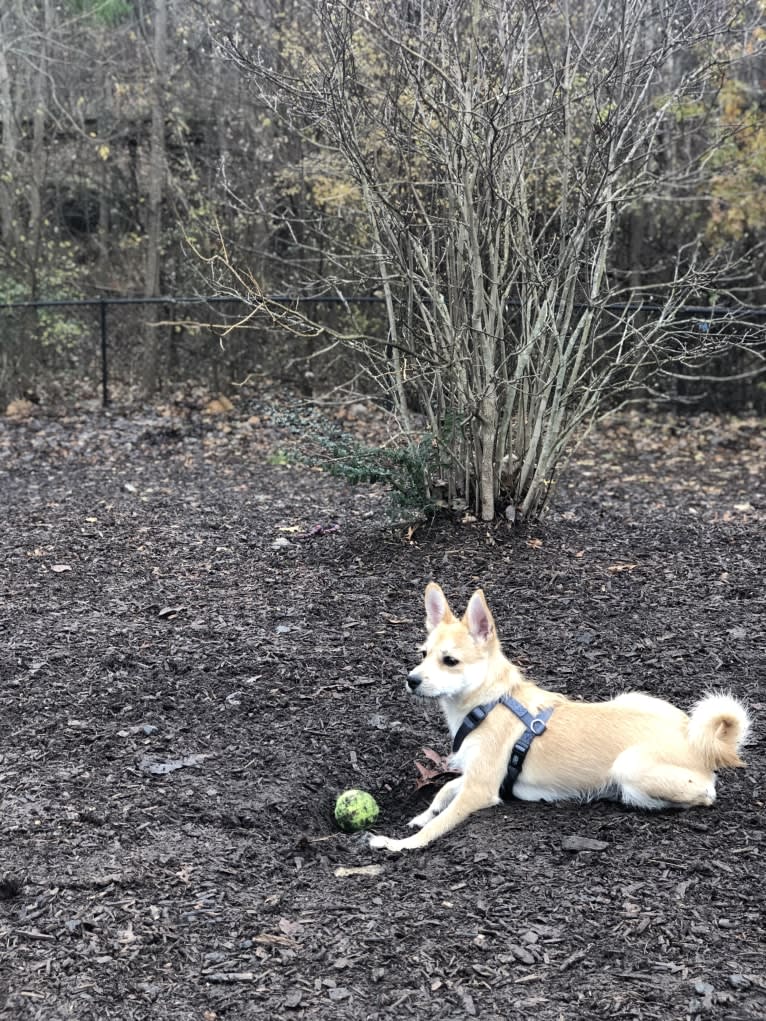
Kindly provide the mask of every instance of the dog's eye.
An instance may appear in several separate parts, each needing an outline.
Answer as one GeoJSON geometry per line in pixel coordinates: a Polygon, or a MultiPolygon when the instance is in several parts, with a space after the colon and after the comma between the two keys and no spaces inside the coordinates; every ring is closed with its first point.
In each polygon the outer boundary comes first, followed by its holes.
{"type": "Polygon", "coordinates": [[[427,656],[428,655],[427,650],[423,649],[421,652],[422,659],[425,659],[427,656]]]}
{"type": "Polygon", "coordinates": [[[449,655],[445,654],[442,658],[443,664],[447,667],[454,667],[458,665],[459,661],[455,658],[449,655]]]}

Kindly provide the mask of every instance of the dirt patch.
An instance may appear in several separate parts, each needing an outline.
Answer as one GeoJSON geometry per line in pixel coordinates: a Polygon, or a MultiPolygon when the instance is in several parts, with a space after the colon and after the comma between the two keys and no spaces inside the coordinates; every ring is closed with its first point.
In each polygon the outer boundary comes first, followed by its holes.
{"type": "Polygon", "coordinates": [[[274,1017],[540,1018],[758,1018],[766,1013],[762,871],[764,847],[764,592],[766,444],[758,421],[628,419],[593,438],[564,475],[554,512],[541,527],[518,529],[441,519],[410,531],[387,524],[385,494],[288,464],[278,435],[251,412],[173,417],[155,412],[0,421],[1,560],[0,927],[0,1002],[6,1018],[180,1021],[274,1017]],[[370,853],[362,836],[340,834],[331,820],[334,797],[347,786],[369,789],[381,804],[380,831],[398,834],[430,795],[414,789],[423,745],[446,751],[446,732],[437,711],[406,700],[403,679],[421,639],[423,586],[433,577],[459,606],[478,584],[486,590],[507,653],[544,686],[595,699],[636,687],[688,706],[707,688],[729,688],[750,703],[756,722],[746,770],[724,773],[714,810],[648,814],[601,802],[592,806],[513,804],[482,814],[422,853],[395,858],[370,853]]]}

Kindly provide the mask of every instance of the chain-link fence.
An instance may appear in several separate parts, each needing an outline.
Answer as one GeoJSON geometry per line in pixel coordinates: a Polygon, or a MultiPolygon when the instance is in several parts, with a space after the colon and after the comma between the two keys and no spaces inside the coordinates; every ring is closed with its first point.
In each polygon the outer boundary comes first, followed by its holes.
{"type": "MultiPolygon", "coordinates": [[[[247,322],[248,303],[231,296],[179,297],[120,297],[0,303],[0,403],[4,405],[17,397],[42,391],[56,399],[98,397],[105,406],[115,397],[123,401],[137,398],[139,394],[156,393],[180,383],[200,382],[218,391],[253,374],[263,374],[304,388],[324,382],[336,382],[346,373],[353,373],[349,352],[331,344],[319,329],[310,336],[298,336],[270,324],[264,316],[247,322]]],[[[355,316],[366,315],[368,326],[377,331],[382,309],[378,296],[352,298],[272,298],[305,307],[312,320],[334,325],[353,308],[355,316]]]]}
{"type": "MultiPolygon", "coordinates": [[[[220,295],[147,298],[106,296],[89,299],[45,300],[0,304],[0,410],[15,398],[39,394],[58,401],[76,398],[129,401],[185,383],[201,383],[215,391],[225,391],[230,384],[258,374],[295,386],[308,393],[358,377],[358,357],[341,345],[328,344],[329,335],[298,336],[260,316],[247,319],[251,306],[243,299],[220,295]]],[[[766,308],[685,307],[681,331],[705,344],[717,335],[734,342],[696,372],[679,364],[677,373],[666,373],[668,398],[710,410],[766,412],[766,385],[763,374],[766,308]]],[[[269,298],[304,310],[310,320],[338,328],[354,316],[354,330],[385,339],[387,331],[382,297],[373,295],[352,297],[269,298]]],[[[639,307],[643,315],[661,314],[662,307],[646,304],[639,307]]]]}

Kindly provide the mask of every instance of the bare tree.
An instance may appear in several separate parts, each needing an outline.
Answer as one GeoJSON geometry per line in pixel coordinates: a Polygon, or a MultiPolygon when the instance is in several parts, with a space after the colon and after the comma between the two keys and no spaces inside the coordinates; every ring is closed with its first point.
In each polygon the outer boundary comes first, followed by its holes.
{"type": "MultiPolygon", "coordinates": [[[[167,25],[168,21],[167,0],[156,0],[152,25],[153,29],[151,91],[151,116],[146,228],[146,254],[144,292],[145,297],[156,297],[160,295],[162,251],[163,202],[165,194],[166,169],[165,82],[167,67],[167,25]]],[[[160,339],[157,322],[160,318],[152,305],[149,309],[147,328],[144,332],[144,389],[149,393],[156,389],[160,358],[160,339]]]]}
{"type": "MultiPolygon", "coordinates": [[[[227,50],[255,83],[259,100],[316,154],[336,160],[357,192],[367,227],[356,235],[355,264],[377,280],[388,316],[387,338],[355,338],[387,385],[406,424],[413,406],[426,415],[436,454],[427,481],[453,505],[466,500],[487,520],[502,509],[535,516],[548,500],[555,472],[577,436],[594,418],[678,364],[698,365],[733,341],[757,348],[763,333],[745,319],[725,335],[687,312],[688,305],[707,305],[710,294],[724,295],[737,270],[725,249],[706,251],[697,225],[706,203],[706,167],[720,140],[712,132],[710,112],[719,78],[730,61],[742,58],[758,8],[750,3],[676,0],[648,9],[644,0],[528,0],[514,5],[496,0],[445,0],[432,4],[372,4],[358,0],[307,0],[290,36],[269,47],[252,47],[231,35],[227,50]],[[669,256],[659,265],[618,270],[613,253],[622,234],[632,228],[634,251],[655,210],[671,206],[687,210],[669,256]],[[689,144],[688,119],[680,114],[692,104],[699,110],[697,132],[689,144]],[[300,21],[311,28],[310,38],[295,37],[300,21]]],[[[295,314],[266,308],[254,286],[252,303],[296,326],[295,314]]]]}
{"type": "Polygon", "coordinates": [[[13,96],[11,73],[8,60],[8,56],[13,44],[14,28],[11,11],[7,10],[0,14],[0,129],[2,133],[2,164],[4,172],[0,177],[0,230],[4,244],[10,244],[13,236],[13,224],[15,212],[15,201],[12,170],[15,166],[17,153],[17,129],[13,96]]]}

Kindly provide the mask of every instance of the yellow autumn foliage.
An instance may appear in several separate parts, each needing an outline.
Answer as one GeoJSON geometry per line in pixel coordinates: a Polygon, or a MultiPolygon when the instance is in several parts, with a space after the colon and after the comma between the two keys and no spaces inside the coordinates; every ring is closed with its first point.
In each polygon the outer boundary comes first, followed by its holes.
{"type": "Polygon", "coordinates": [[[729,240],[740,241],[748,234],[766,230],[766,111],[760,108],[757,97],[745,83],[732,78],[721,89],[719,102],[721,126],[728,136],[726,141],[717,154],[714,163],[715,172],[711,179],[711,204],[708,234],[712,243],[717,246],[729,240]]]}

